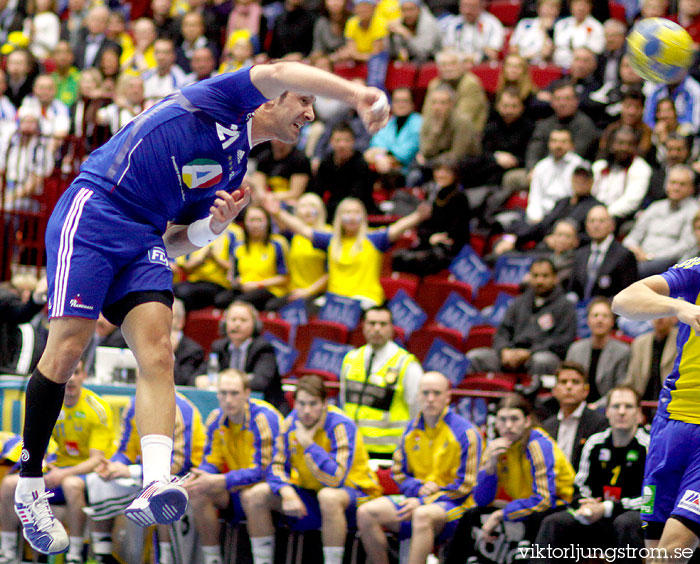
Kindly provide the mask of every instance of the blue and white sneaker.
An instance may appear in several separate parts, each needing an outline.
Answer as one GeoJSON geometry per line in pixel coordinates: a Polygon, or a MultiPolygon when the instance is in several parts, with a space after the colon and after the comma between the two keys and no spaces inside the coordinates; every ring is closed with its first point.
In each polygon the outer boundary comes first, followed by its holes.
{"type": "Polygon", "coordinates": [[[67,551],[69,546],[69,538],[62,524],[53,516],[48,500],[55,494],[45,491],[41,494],[36,490],[32,494],[32,502],[24,503],[22,499],[15,498],[14,509],[22,524],[24,536],[34,550],[47,555],[55,555],[67,551]]]}
{"type": "Polygon", "coordinates": [[[147,485],[127,508],[124,513],[126,517],[135,523],[143,527],[159,524],[171,524],[182,518],[186,511],[188,502],[188,495],[186,490],[179,485],[183,480],[178,478],[173,478],[169,484],[154,481],[147,485]]]}

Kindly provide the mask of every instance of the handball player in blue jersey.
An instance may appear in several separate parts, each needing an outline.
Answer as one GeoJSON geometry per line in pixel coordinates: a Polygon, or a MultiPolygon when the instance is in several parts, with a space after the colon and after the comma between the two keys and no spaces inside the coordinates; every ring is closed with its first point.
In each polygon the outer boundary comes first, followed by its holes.
{"type": "Polygon", "coordinates": [[[648,277],[629,286],[613,299],[613,312],[633,320],[647,320],[675,315],[681,322],[677,339],[677,355],[673,371],[666,378],[658,399],[658,409],[652,424],[649,449],[646,460],[641,517],[645,524],[646,545],[660,550],[647,563],[671,562],[676,563],[688,562],[700,540],[700,304],[700,258],[694,258],[676,265],[660,275],[648,277]]]}
{"type": "Polygon", "coordinates": [[[139,365],[136,389],[136,421],[141,439],[144,489],[124,513],[139,525],[172,523],[183,515],[187,505],[187,492],[176,482],[171,482],[170,470],[175,409],[172,348],[170,342],[172,277],[167,259],[195,251],[220,235],[249,201],[249,188],[240,188],[251,146],[272,139],[294,144],[304,124],[314,119],[313,104],[315,95],[338,99],[355,108],[372,134],[388,123],[389,109],[385,95],[377,88],[366,87],[300,63],[282,62],[255,66],[206,80],[177,92],[135,118],[85,161],[80,173],[58,203],[48,223],[46,238],[50,325],[47,346],[27,386],[20,479],[16,490],[15,507],[30,545],[41,553],[54,554],[68,550],[68,538],[61,524],[52,515],[42,475],[42,459],[62,405],[65,386],[94,333],[96,320],[100,311],[121,330],[139,365]]]}

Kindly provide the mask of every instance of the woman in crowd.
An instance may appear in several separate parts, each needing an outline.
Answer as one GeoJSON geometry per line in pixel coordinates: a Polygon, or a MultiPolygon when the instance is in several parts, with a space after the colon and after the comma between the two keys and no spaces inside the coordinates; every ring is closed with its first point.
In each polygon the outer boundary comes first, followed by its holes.
{"type": "Polygon", "coordinates": [[[561,4],[560,0],[537,0],[537,17],[521,19],[516,26],[509,42],[509,47],[511,51],[518,54],[531,63],[540,64],[550,61],[554,50],[553,37],[554,24],[560,14],[561,4]]]}
{"type": "Polygon", "coordinates": [[[232,232],[228,236],[232,238],[231,245],[229,279],[232,283],[232,288],[219,293],[215,299],[215,306],[224,310],[234,299],[251,303],[260,311],[268,309],[276,309],[285,302],[281,298],[287,294],[288,274],[287,261],[288,245],[284,237],[272,234],[270,218],[265,209],[255,205],[250,205],[246,208],[243,220],[243,238],[237,237],[232,232]]]}
{"type": "Polygon", "coordinates": [[[113,92],[116,88],[116,85],[119,78],[120,70],[120,66],[119,62],[120,52],[118,47],[113,45],[107,45],[100,54],[97,66],[101,73],[103,78],[103,89],[113,92]]]}
{"type": "Polygon", "coordinates": [[[265,206],[269,213],[292,231],[312,241],[313,247],[328,251],[328,292],[360,300],[364,308],[383,303],[385,298],[380,279],[383,254],[404,232],[416,226],[430,216],[430,205],[420,204],[417,210],[385,228],[369,231],[366,211],[362,202],[354,198],[347,198],[341,201],[336,211],[332,232],[318,231],[291,214],[281,209],[279,202],[270,197],[265,200],[265,206]]]}
{"type": "Polygon", "coordinates": [[[105,107],[99,109],[96,118],[96,123],[103,126],[108,126],[111,134],[112,135],[116,134],[119,129],[144,110],[144,88],[142,79],[138,76],[123,73],[117,81],[114,94],[114,102],[105,107]]]}
{"type": "Polygon", "coordinates": [[[344,47],[346,42],[344,33],[345,25],[352,14],[348,7],[347,3],[342,0],[325,0],[320,16],[316,21],[313,32],[313,44],[312,53],[327,54],[332,62],[349,57],[344,47]]]}
{"type": "Polygon", "coordinates": [[[609,301],[603,297],[596,297],[589,304],[587,310],[587,323],[591,332],[591,336],[585,339],[581,339],[572,343],[567,352],[566,359],[577,362],[584,366],[588,374],[590,390],[587,400],[591,408],[596,409],[605,406],[607,400],[606,396],[609,390],[625,381],[630,357],[630,345],[612,337],[615,321],[609,301]]]}
{"type": "Polygon", "coordinates": [[[496,415],[496,427],[499,437],[489,442],[482,456],[481,465],[473,495],[476,506],[468,510],[461,519],[447,551],[446,564],[462,564],[498,538],[503,523],[510,522],[523,522],[525,540],[531,542],[536,536],[541,522],[544,517],[569,503],[573,495],[574,469],[555,441],[544,431],[535,427],[536,422],[532,406],[521,394],[511,393],[500,399],[496,415]],[[487,514],[488,517],[482,525],[482,516],[487,514]]]}
{"type": "Polygon", "coordinates": [[[498,78],[497,85],[496,96],[505,89],[512,88],[516,90],[526,109],[530,106],[533,96],[536,94],[537,90],[531,79],[527,59],[516,53],[511,53],[504,58],[503,64],[498,78]]]}

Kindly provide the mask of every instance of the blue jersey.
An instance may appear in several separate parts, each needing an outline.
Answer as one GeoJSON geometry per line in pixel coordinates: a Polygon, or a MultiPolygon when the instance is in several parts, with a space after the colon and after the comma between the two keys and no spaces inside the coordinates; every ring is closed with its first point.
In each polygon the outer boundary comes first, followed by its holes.
{"type": "MultiPolygon", "coordinates": [[[[689,423],[700,424],[700,396],[697,392],[700,388],[700,339],[688,325],[680,323],[677,340],[677,354],[673,371],[667,376],[659,396],[657,415],[689,423]]],[[[681,298],[690,303],[700,305],[700,258],[692,258],[671,268],[661,275],[668,284],[671,297],[681,298]]]]}
{"type": "Polygon", "coordinates": [[[129,217],[155,226],[163,233],[168,223],[187,224],[207,216],[217,190],[232,191],[240,185],[246,171],[248,154],[251,148],[250,133],[252,112],[267,100],[251,82],[249,66],[237,72],[224,74],[197,83],[173,94],[132,120],[103,146],[91,154],[82,167],[78,180],[85,180],[110,193],[110,200],[129,217]]]}

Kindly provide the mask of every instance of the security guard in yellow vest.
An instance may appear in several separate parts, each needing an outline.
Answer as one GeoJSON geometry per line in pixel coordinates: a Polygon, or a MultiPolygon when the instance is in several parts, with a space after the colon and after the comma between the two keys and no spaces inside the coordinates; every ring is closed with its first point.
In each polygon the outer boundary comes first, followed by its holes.
{"type": "Polygon", "coordinates": [[[418,385],[423,371],[416,357],[393,342],[393,318],[390,310],[386,307],[376,306],[365,311],[363,322],[363,333],[367,344],[351,351],[344,357],[340,380],[340,398],[341,406],[351,419],[356,422],[363,436],[366,447],[371,456],[389,459],[398,446],[403,431],[418,411],[417,400],[418,385]]]}

